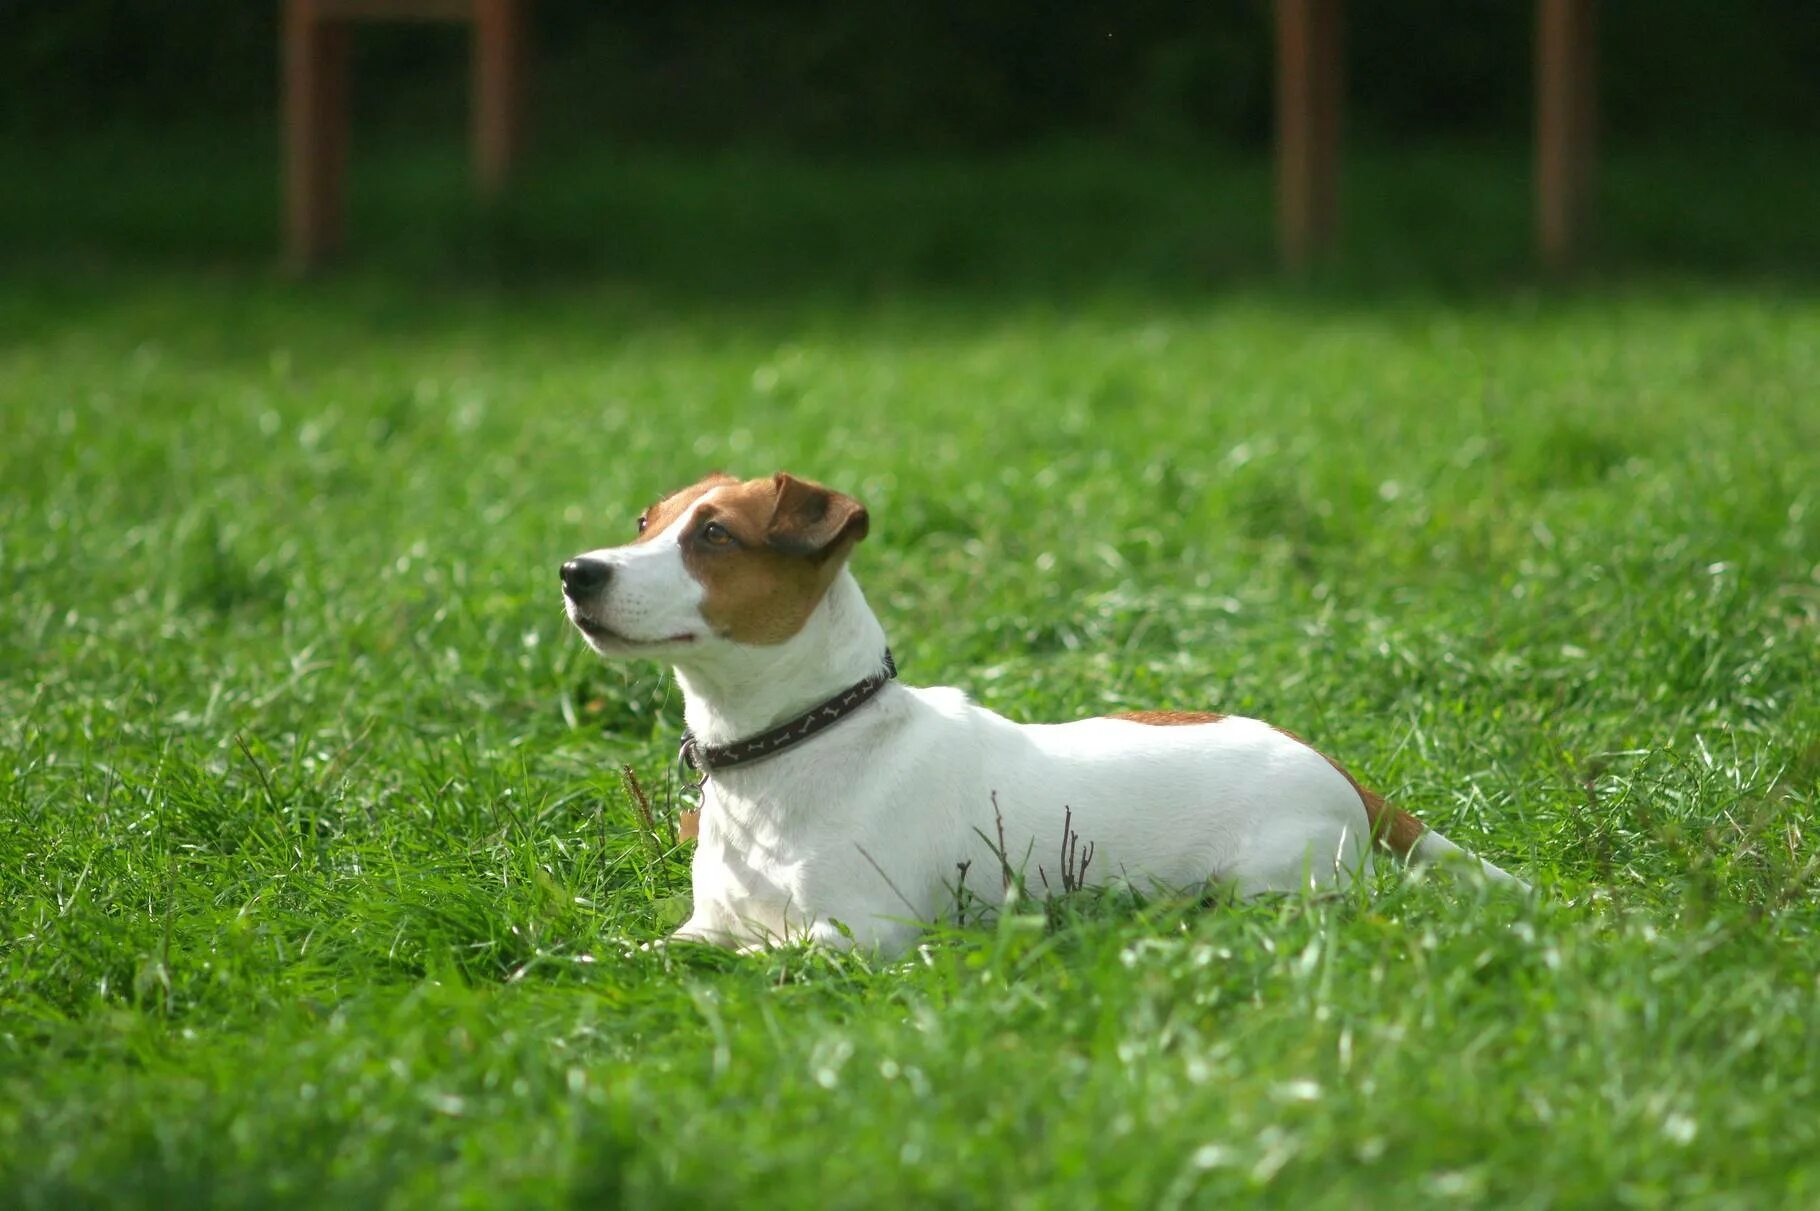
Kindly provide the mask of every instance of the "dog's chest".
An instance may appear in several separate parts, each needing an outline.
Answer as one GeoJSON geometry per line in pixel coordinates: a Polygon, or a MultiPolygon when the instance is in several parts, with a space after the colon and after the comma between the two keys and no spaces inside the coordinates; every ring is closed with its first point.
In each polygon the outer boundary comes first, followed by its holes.
{"type": "Polygon", "coordinates": [[[704,795],[697,849],[692,872],[696,904],[707,904],[733,919],[758,924],[781,934],[786,913],[799,916],[810,891],[802,825],[770,799],[756,799],[725,791],[710,783],[704,795]]]}
{"type": "Polygon", "coordinates": [[[696,906],[710,905],[718,914],[779,933],[821,915],[847,916],[861,906],[895,905],[891,911],[904,912],[903,894],[908,894],[920,912],[927,838],[921,834],[934,822],[926,811],[909,811],[887,795],[878,770],[862,760],[837,764],[831,777],[826,765],[806,767],[810,776],[797,778],[782,760],[742,787],[710,780],[705,793],[693,877],[696,906]]]}

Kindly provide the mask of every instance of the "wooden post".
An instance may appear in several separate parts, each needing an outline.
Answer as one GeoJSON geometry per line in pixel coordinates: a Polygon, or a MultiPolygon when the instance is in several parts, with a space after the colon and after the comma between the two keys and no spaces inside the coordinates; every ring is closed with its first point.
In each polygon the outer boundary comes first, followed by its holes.
{"type": "Polygon", "coordinates": [[[379,21],[471,22],[473,29],[473,109],[472,138],[476,185],[484,195],[493,196],[505,186],[522,145],[526,0],[283,0],[282,42],[285,181],[285,250],[291,268],[301,271],[314,268],[341,246],[344,229],[342,206],[347,163],[350,30],[354,22],[379,21]]]}
{"type": "Polygon", "coordinates": [[[1538,248],[1545,267],[1556,272],[1567,268],[1584,245],[1591,210],[1596,100],[1593,0],[1538,0],[1536,60],[1536,225],[1538,248]]]}
{"type": "Polygon", "coordinates": [[[1276,150],[1278,227],[1282,259],[1290,269],[1301,269],[1331,247],[1337,230],[1339,129],[1343,90],[1342,0],[1276,0],[1277,91],[1277,127],[1276,150]]]}
{"type": "Polygon", "coordinates": [[[477,185],[483,196],[495,197],[506,185],[519,153],[522,135],[524,39],[523,5],[517,0],[475,0],[473,54],[473,152],[477,185]]]}
{"type": "Polygon", "coordinates": [[[348,128],[348,30],[345,22],[324,19],[314,0],[286,0],[283,51],[285,146],[285,246],[288,260],[294,269],[305,270],[318,264],[340,246],[344,228],[341,202],[346,171],[348,128]]]}

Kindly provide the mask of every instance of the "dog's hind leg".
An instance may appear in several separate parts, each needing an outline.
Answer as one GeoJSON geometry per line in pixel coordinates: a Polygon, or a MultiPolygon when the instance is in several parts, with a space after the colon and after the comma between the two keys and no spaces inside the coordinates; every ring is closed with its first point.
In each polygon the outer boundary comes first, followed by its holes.
{"type": "Polygon", "coordinates": [[[1265,834],[1249,845],[1240,868],[1232,873],[1228,883],[1240,898],[1275,893],[1298,893],[1331,891],[1369,875],[1372,859],[1369,838],[1363,818],[1355,822],[1337,822],[1310,835],[1304,824],[1265,834]]]}

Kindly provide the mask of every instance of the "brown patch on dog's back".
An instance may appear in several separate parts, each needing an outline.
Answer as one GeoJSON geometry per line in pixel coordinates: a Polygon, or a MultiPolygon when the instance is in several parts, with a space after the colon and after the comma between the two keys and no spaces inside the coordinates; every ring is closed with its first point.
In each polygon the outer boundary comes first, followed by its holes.
{"type": "Polygon", "coordinates": [[[1185,726],[1218,723],[1226,717],[1218,713],[1146,710],[1116,714],[1107,717],[1152,726],[1185,726]]]}
{"type": "MultiPolygon", "coordinates": [[[[1406,858],[1427,827],[1409,813],[1392,807],[1380,796],[1359,784],[1346,768],[1298,735],[1282,727],[1274,727],[1275,731],[1313,751],[1345,778],[1359,796],[1369,822],[1373,838],[1400,857],[1406,858]]],[[[1208,712],[1138,711],[1118,714],[1108,717],[1154,726],[1186,726],[1221,722],[1224,716],[1208,712]]]]}
{"type": "Polygon", "coordinates": [[[1367,816],[1373,838],[1399,857],[1406,859],[1426,828],[1422,822],[1406,811],[1392,807],[1379,795],[1363,787],[1345,767],[1292,731],[1272,725],[1275,731],[1316,753],[1349,782],[1360,798],[1367,816]]]}
{"type": "Polygon", "coordinates": [[[815,484],[780,473],[773,478],[713,484],[714,494],[699,508],[690,533],[681,537],[685,563],[704,590],[702,614],[718,633],[738,642],[762,645],[781,643],[799,632],[824,596],[852,545],[864,537],[869,521],[858,501],[815,484]],[[730,533],[733,543],[717,548],[699,540],[700,531],[713,521],[730,533]]]}

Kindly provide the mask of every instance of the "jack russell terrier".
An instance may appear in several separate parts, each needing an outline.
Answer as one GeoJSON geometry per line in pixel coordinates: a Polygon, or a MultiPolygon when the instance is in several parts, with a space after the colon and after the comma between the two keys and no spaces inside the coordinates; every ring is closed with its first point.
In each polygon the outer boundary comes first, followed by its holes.
{"type": "Polygon", "coordinates": [[[1256,720],[1205,713],[1146,711],[1061,724],[1020,725],[982,708],[956,688],[912,688],[897,682],[883,631],[846,564],[868,529],[868,512],[850,496],[782,473],[744,482],[719,473],[663,498],[640,515],[632,544],[589,551],[561,565],[567,617],[601,656],[668,661],[686,697],[682,758],[704,777],[691,915],[672,938],[748,949],[797,940],[899,953],[930,923],[970,901],[997,906],[1030,866],[1067,886],[1117,884],[1139,891],[1225,888],[1240,896],[1336,888],[1368,872],[1374,842],[1407,862],[1461,862],[1491,880],[1525,886],[1359,785],[1344,769],[1291,734],[1256,720]]]}

